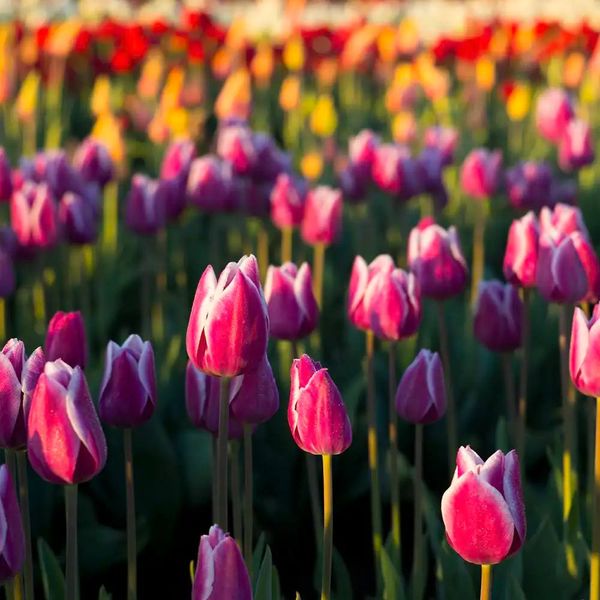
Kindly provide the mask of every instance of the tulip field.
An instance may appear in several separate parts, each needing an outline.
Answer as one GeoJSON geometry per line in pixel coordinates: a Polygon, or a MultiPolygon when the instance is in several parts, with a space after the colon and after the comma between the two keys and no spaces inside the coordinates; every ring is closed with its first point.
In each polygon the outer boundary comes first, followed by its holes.
{"type": "Polygon", "coordinates": [[[285,600],[600,600],[600,212],[600,13],[575,22],[504,17],[470,18],[456,31],[426,35],[410,17],[314,23],[291,1],[277,32],[257,33],[243,18],[181,8],[167,19],[141,10],[132,18],[65,17],[57,20],[8,20],[0,23],[0,414],[0,581],[6,600],[117,600],[122,599],[285,600]]]}

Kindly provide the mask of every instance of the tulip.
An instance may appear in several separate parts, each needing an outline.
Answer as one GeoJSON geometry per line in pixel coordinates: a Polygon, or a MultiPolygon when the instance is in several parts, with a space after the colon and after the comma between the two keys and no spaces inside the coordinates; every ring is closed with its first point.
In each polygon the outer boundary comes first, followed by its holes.
{"type": "Polygon", "coordinates": [[[550,167],[545,162],[524,161],[507,170],[505,175],[507,194],[510,202],[513,207],[519,209],[537,209],[548,203],[551,192],[552,182],[552,173],[550,167]]]}
{"type": "Polygon", "coordinates": [[[192,162],[196,156],[196,150],[194,144],[189,140],[179,140],[171,143],[168,147],[162,161],[160,171],[160,178],[169,180],[174,179],[179,179],[183,181],[187,180],[188,175],[192,162]]]}
{"type": "Polygon", "coordinates": [[[234,172],[239,175],[248,175],[256,165],[257,161],[257,153],[252,132],[248,126],[244,123],[235,123],[230,125],[226,125],[220,128],[217,137],[217,154],[232,165],[234,172]]]}
{"type": "Polygon", "coordinates": [[[7,202],[10,200],[13,190],[13,184],[10,164],[4,148],[0,147],[0,202],[7,202]]]}
{"type": "Polygon", "coordinates": [[[505,455],[498,450],[484,462],[469,446],[458,449],[456,461],[456,468],[452,482],[449,488],[443,495],[441,503],[442,516],[446,531],[446,537],[451,547],[465,560],[471,563],[482,565],[491,565],[499,563],[515,553],[521,548],[526,536],[526,524],[525,509],[521,487],[521,480],[518,454],[513,450],[505,455]]]}
{"type": "Polygon", "coordinates": [[[270,266],[267,272],[264,293],[267,305],[270,323],[270,335],[275,338],[289,340],[299,340],[313,332],[318,324],[319,310],[312,288],[312,279],[310,267],[307,263],[303,263],[298,270],[294,263],[286,263],[279,267],[270,266]]]}
{"type": "Polygon", "coordinates": [[[271,219],[276,226],[281,229],[297,227],[301,224],[304,212],[304,204],[307,191],[307,185],[305,179],[298,177],[294,177],[287,173],[283,173],[278,176],[276,180],[270,196],[271,214],[271,219]]]}
{"type": "Polygon", "coordinates": [[[458,132],[453,128],[437,126],[427,128],[424,134],[424,144],[426,148],[435,148],[441,151],[444,166],[450,165],[454,160],[454,155],[456,147],[458,143],[458,132]]]}
{"type": "Polygon", "coordinates": [[[476,304],[474,322],[473,326],[475,338],[489,350],[497,352],[507,352],[512,351],[520,347],[522,340],[521,324],[522,304],[516,288],[510,284],[503,284],[499,281],[494,280],[480,283],[478,299],[476,304]]]}
{"type": "Polygon", "coordinates": [[[37,185],[30,183],[26,183],[21,190],[14,193],[11,199],[10,210],[11,225],[16,235],[19,244],[26,249],[45,249],[54,246],[58,240],[57,213],[55,203],[48,186],[44,184],[37,185]]]}
{"type": "Polygon", "coordinates": [[[44,346],[44,350],[47,361],[54,361],[59,358],[65,361],[69,365],[73,367],[78,366],[84,369],[87,361],[86,337],[84,321],[80,311],[66,312],[58,311],[49,322],[44,346]]]}
{"type": "Polygon", "coordinates": [[[503,270],[504,276],[508,282],[519,287],[528,288],[534,287],[536,283],[536,273],[538,257],[539,225],[534,213],[530,211],[521,218],[513,221],[509,230],[507,243],[503,263],[503,270]]]}
{"type": "Polygon", "coordinates": [[[561,168],[566,171],[577,170],[594,162],[595,154],[590,124],[580,119],[573,119],[568,124],[560,140],[558,156],[558,161],[561,168]]]}
{"type": "Polygon", "coordinates": [[[189,320],[186,339],[186,346],[189,357],[196,367],[209,374],[225,377],[230,377],[256,369],[266,350],[269,325],[266,305],[258,277],[258,267],[255,256],[245,256],[237,263],[230,262],[217,280],[212,265],[206,268],[198,284],[189,320]]]}
{"type": "Polygon", "coordinates": [[[253,142],[256,155],[256,159],[250,175],[254,181],[258,183],[272,183],[282,174],[291,172],[291,158],[288,153],[277,147],[272,137],[265,133],[256,131],[253,135],[253,142]]]}
{"type": "Polygon", "coordinates": [[[563,135],[569,123],[574,116],[574,110],[572,102],[568,94],[564,90],[557,88],[551,88],[546,90],[539,96],[536,109],[536,123],[538,131],[542,137],[553,143],[558,143],[563,135]]]}
{"type": "Polygon", "coordinates": [[[79,146],[73,158],[73,166],[81,175],[85,181],[94,182],[103,188],[114,176],[114,164],[105,145],[92,138],[86,138],[79,146]]]}
{"type": "Polygon", "coordinates": [[[313,245],[321,244],[329,245],[335,241],[340,233],[342,216],[342,196],[341,191],[327,186],[318,186],[307,193],[304,212],[301,228],[302,237],[306,243],[313,245]]]}
{"type": "Polygon", "coordinates": [[[125,218],[127,226],[135,232],[141,235],[154,235],[166,225],[166,206],[167,196],[164,189],[159,195],[158,190],[159,183],[141,174],[135,174],[132,179],[129,193],[126,200],[126,213],[125,218]]]}
{"type": "Polygon", "coordinates": [[[191,164],[187,184],[186,195],[190,203],[207,212],[225,212],[232,209],[232,192],[233,186],[231,165],[210,154],[193,160],[191,164]]]}
{"type": "Polygon", "coordinates": [[[35,168],[38,181],[47,183],[54,198],[60,198],[65,193],[69,191],[75,191],[81,184],[78,172],[73,169],[69,162],[65,150],[50,150],[37,155],[35,159],[35,168]]]}
{"type": "Polygon", "coordinates": [[[288,407],[288,422],[294,440],[301,449],[308,453],[323,456],[323,486],[324,508],[322,589],[320,597],[324,600],[330,600],[332,554],[333,550],[332,480],[331,457],[345,451],[352,443],[352,428],[341,395],[326,369],[306,355],[293,361],[291,371],[290,401],[288,407]]]}
{"type": "Polygon", "coordinates": [[[356,165],[364,165],[369,171],[374,160],[377,149],[380,144],[380,140],[379,136],[369,129],[363,129],[355,136],[351,138],[348,143],[350,161],[356,165]]]}
{"type": "Polygon", "coordinates": [[[373,180],[378,187],[384,191],[394,196],[399,196],[403,190],[403,176],[402,161],[410,154],[406,147],[393,144],[382,144],[376,149],[372,164],[372,169],[371,174],[373,180]]]}
{"type": "Polygon", "coordinates": [[[193,585],[192,600],[252,600],[252,592],[250,578],[245,564],[236,541],[220,529],[218,525],[214,525],[209,529],[209,534],[201,536],[193,585]]]}
{"type": "Polygon", "coordinates": [[[68,240],[74,244],[85,244],[92,243],[96,240],[98,231],[98,218],[97,210],[92,203],[80,195],[70,192],[66,192],[60,200],[58,211],[58,217],[68,240]]]}
{"type": "Polygon", "coordinates": [[[451,226],[447,231],[435,223],[429,218],[424,218],[410,233],[408,244],[408,261],[410,269],[414,272],[418,279],[424,296],[442,300],[462,292],[466,284],[468,270],[462,252],[456,229],[451,226]]]}
{"type": "Polygon", "coordinates": [[[497,191],[500,179],[502,164],[502,153],[498,150],[492,152],[482,148],[478,148],[470,152],[462,164],[460,177],[463,190],[468,194],[478,199],[485,199],[490,197],[497,191]]]}
{"type": "Polygon", "coordinates": [[[0,513],[3,526],[2,544],[0,546],[0,583],[5,583],[15,577],[22,570],[25,558],[25,540],[20,510],[12,478],[7,465],[0,465],[0,513]]]}
{"type": "Polygon", "coordinates": [[[366,174],[362,166],[350,162],[338,173],[338,183],[343,195],[343,197],[355,203],[365,200],[368,188],[370,177],[370,170],[366,174]]]}
{"type": "MultiPolygon", "coordinates": [[[[13,258],[6,251],[0,249],[0,299],[2,300],[11,295],[14,291],[16,286],[16,282],[13,258]]],[[[3,323],[1,327],[5,327],[3,323]]]]}

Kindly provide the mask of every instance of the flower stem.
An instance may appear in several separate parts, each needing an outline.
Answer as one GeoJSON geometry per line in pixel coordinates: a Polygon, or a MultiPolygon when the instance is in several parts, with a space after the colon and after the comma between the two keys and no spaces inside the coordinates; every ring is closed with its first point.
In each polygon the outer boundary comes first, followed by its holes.
{"type": "Polygon", "coordinates": [[[441,301],[437,301],[436,304],[440,342],[440,349],[444,370],[444,377],[446,385],[447,405],[447,424],[448,446],[448,456],[450,477],[453,474],[455,465],[455,454],[457,450],[457,434],[456,411],[454,399],[451,372],[448,331],[445,317],[444,306],[441,301]]]}
{"type": "Polygon", "coordinates": [[[592,540],[590,566],[590,600],[600,600],[600,397],[596,399],[596,406],[594,456],[594,490],[592,508],[592,540]]]}
{"type": "Polygon", "coordinates": [[[24,572],[25,594],[26,600],[33,600],[34,596],[33,563],[31,539],[30,511],[29,504],[29,494],[27,474],[27,458],[25,449],[17,452],[17,459],[18,481],[20,506],[25,540],[25,557],[24,572]]]}
{"type": "Polygon", "coordinates": [[[293,252],[293,229],[290,227],[284,227],[281,232],[281,260],[282,264],[288,262],[292,262],[293,252]]]}
{"type": "Polygon", "coordinates": [[[376,579],[378,592],[380,585],[380,560],[382,545],[382,531],[379,480],[376,409],[373,358],[374,360],[374,335],[372,331],[366,331],[366,360],[367,382],[367,409],[368,431],[368,458],[371,481],[371,517],[376,579]]]}
{"type": "Polygon", "coordinates": [[[512,363],[512,352],[502,353],[502,363],[505,386],[505,393],[507,409],[507,414],[511,439],[516,441],[517,429],[517,416],[515,402],[515,390],[512,363]]]}
{"type": "Polygon", "coordinates": [[[240,476],[239,443],[236,439],[229,442],[229,453],[231,465],[231,470],[230,481],[232,501],[233,523],[233,536],[241,547],[243,537],[242,524],[242,501],[240,481],[240,476]]]}
{"type": "Polygon", "coordinates": [[[78,553],[77,530],[77,497],[78,489],[77,484],[65,485],[66,525],[67,540],[66,545],[66,600],[76,600],[78,595],[78,553]]]}
{"type": "Polygon", "coordinates": [[[423,425],[416,423],[415,431],[414,500],[414,543],[412,580],[413,596],[414,600],[419,600],[422,596],[422,585],[418,578],[422,576],[423,552],[422,506],[422,488],[423,466],[423,425]]]}
{"type": "Polygon", "coordinates": [[[251,574],[253,546],[253,460],[252,429],[250,424],[244,424],[244,501],[244,554],[248,570],[251,574]]]}
{"type": "Polygon", "coordinates": [[[393,559],[395,564],[399,565],[401,558],[400,548],[401,546],[401,529],[400,506],[399,487],[398,464],[397,460],[398,448],[397,416],[395,404],[396,380],[396,343],[390,342],[388,349],[388,395],[389,423],[388,427],[389,441],[391,516],[393,559]]]}
{"type": "Polygon", "coordinates": [[[517,438],[517,449],[520,459],[521,465],[525,465],[525,440],[527,405],[527,388],[529,361],[530,345],[530,303],[531,291],[525,288],[523,290],[522,327],[522,349],[521,366],[519,386],[518,411],[517,438]]]}
{"type": "Polygon", "coordinates": [[[475,201],[475,220],[473,234],[472,276],[471,293],[471,306],[474,306],[477,298],[479,283],[483,277],[485,254],[485,245],[484,241],[485,235],[485,208],[482,201],[475,201]]]}
{"type": "Polygon", "coordinates": [[[127,557],[128,561],[127,576],[127,596],[128,600],[135,600],[137,593],[137,563],[136,530],[136,521],[133,464],[132,437],[132,430],[126,427],[123,431],[126,495],[126,516],[127,538],[127,557]]]}
{"type": "Polygon", "coordinates": [[[481,585],[480,600],[491,600],[492,575],[491,571],[492,565],[481,565],[481,585]]]}
{"type": "Polygon", "coordinates": [[[324,509],[323,550],[323,560],[322,583],[321,600],[330,600],[331,596],[331,574],[333,547],[333,509],[332,496],[333,492],[332,485],[332,459],[331,455],[322,455],[323,469],[323,505],[324,509]]]}
{"type": "Polygon", "coordinates": [[[116,255],[118,240],[118,181],[110,181],[106,186],[104,191],[102,239],[102,246],[104,253],[112,257],[116,255]]]}
{"type": "Polygon", "coordinates": [[[322,520],[319,498],[319,491],[317,469],[315,462],[315,457],[309,453],[305,453],[305,457],[309,490],[312,517],[317,549],[321,542],[322,532],[322,528],[321,524],[322,520]]]}
{"type": "Polygon", "coordinates": [[[226,532],[228,528],[227,520],[228,522],[228,462],[227,458],[228,430],[229,406],[229,388],[230,380],[226,377],[222,377],[220,381],[219,424],[217,444],[217,524],[226,532]]]}
{"type": "Polygon", "coordinates": [[[217,490],[218,486],[217,484],[218,460],[217,439],[213,436],[211,436],[212,468],[212,482],[211,497],[212,519],[213,524],[218,522],[218,513],[217,490]]]}
{"type": "Polygon", "coordinates": [[[323,278],[326,246],[322,243],[318,243],[314,245],[313,264],[313,287],[315,298],[320,309],[322,309],[323,293],[323,278]]]}
{"type": "Polygon", "coordinates": [[[17,574],[13,580],[13,594],[12,598],[15,600],[23,600],[23,588],[20,574],[17,574]]]}

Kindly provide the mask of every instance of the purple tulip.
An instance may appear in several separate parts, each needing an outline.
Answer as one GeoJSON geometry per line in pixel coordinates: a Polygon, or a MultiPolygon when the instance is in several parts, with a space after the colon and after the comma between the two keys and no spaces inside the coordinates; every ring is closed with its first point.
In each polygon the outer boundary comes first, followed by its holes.
{"type": "Polygon", "coordinates": [[[77,194],[70,192],[66,192],[60,200],[58,211],[59,221],[69,242],[73,244],[87,244],[92,243],[96,240],[98,232],[98,216],[95,206],[85,198],[77,194]]]}
{"type": "Polygon", "coordinates": [[[232,202],[233,185],[231,165],[211,155],[207,155],[194,160],[191,165],[187,183],[186,195],[189,202],[206,212],[227,212],[233,209],[232,202]]]}
{"type": "Polygon", "coordinates": [[[441,153],[443,166],[447,166],[453,163],[455,150],[458,143],[458,132],[453,128],[438,126],[434,126],[427,128],[424,134],[424,146],[427,148],[437,148],[441,153]]]}
{"type": "Polygon", "coordinates": [[[25,558],[25,540],[20,509],[14,485],[7,465],[3,464],[0,468],[0,511],[2,526],[2,535],[0,549],[0,584],[10,581],[22,570],[25,558]]]}
{"type": "Polygon", "coordinates": [[[549,202],[552,184],[552,172],[549,166],[545,162],[524,161],[507,170],[505,175],[506,185],[506,189],[510,204],[517,209],[538,209],[549,202]]]}
{"type": "Polygon", "coordinates": [[[126,224],[133,231],[141,235],[154,235],[166,225],[166,209],[167,196],[165,188],[158,194],[159,183],[142,174],[135,174],[132,179],[129,193],[126,200],[126,224]]]}
{"type": "Polygon", "coordinates": [[[291,160],[290,155],[277,147],[272,137],[265,133],[256,131],[253,135],[253,143],[255,151],[256,159],[252,168],[251,176],[254,181],[258,183],[265,182],[272,183],[277,179],[280,174],[291,172],[291,160]]]}
{"type": "Polygon", "coordinates": [[[4,148],[0,147],[0,202],[7,202],[10,200],[13,190],[12,174],[10,164],[4,148]]]}
{"type": "Polygon", "coordinates": [[[114,177],[114,165],[106,146],[100,142],[88,136],[79,146],[73,157],[73,165],[85,181],[95,183],[102,188],[114,177]]]}
{"type": "Polygon", "coordinates": [[[13,257],[8,253],[1,249],[0,250],[0,298],[5,298],[11,295],[14,291],[16,286],[16,282],[13,257]]]}
{"type": "Polygon", "coordinates": [[[47,361],[54,361],[57,359],[62,359],[69,365],[73,367],[78,366],[84,369],[87,361],[87,347],[84,321],[81,312],[69,312],[57,311],[49,322],[44,345],[44,350],[47,361]]]}

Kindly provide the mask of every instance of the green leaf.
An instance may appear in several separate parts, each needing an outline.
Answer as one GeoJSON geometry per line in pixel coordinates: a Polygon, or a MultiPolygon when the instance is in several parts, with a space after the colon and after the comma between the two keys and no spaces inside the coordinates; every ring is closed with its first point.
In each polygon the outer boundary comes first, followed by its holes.
{"type": "Polygon", "coordinates": [[[385,548],[382,548],[381,557],[381,563],[384,591],[383,600],[405,600],[405,594],[401,576],[396,569],[385,548]]]}
{"type": "Polygon", "coordinates": [[[264,557],[259,571],[255,590],[254,599],[257,600],[272,600],[273,597],[272,592],[273,587],[272,558],[270,549],[267,545],[264,557]]]}
{"type": "Polygon", "coordinates": [[[112,595],[107,592],[104,586],[102,586],[99,591],[98,598],[98,600],[112,600],[112,595]]]}
{"type": "Polygon", "coordinates": [[[440,551],[438,555],[442,572],[441,577],[444,593],[444,600],[475,600],[475,593],[473,587],[473,583],[466,566],[464,562],[449,546],[445,540],[440,547],[440,551]]]}
{"type": "Polygon", "coordinates": [[[512,575],[507,578],[507,585],[505,595],[505,600],[526,600],[526,597],[520,585],[512,575]]]}
{"type": "Polygon", "coordinates": [[[252,578],[253,588],[256,589],[257,581],[259,572],[262,562],[263,557],[265,552],[266,544],[266,537],[263,531],[260,535],[254,550],[252,560],[252,578]]]}
{"type": "Polygon", "coordinates": [[[334,546],[332,560],[333,580],[333,596],[339,600],[352,600],[353,596],[350,574],[340,554],[334,546]]]}
{"type": "Polygon", "coordinates": [[[41,537],[38,541],[38,554],[41,572],[45,600],[64,600],[65,594],[65,583],[64,576],[57,558],[46,542],[41,537]]]}
{"type": "Polygon", "coordinates": [[[278,573],[277,568],[273,564],[272,573],[272,596],[274,600],[280,600],[281,596],[280,582],[278,573]]]}

